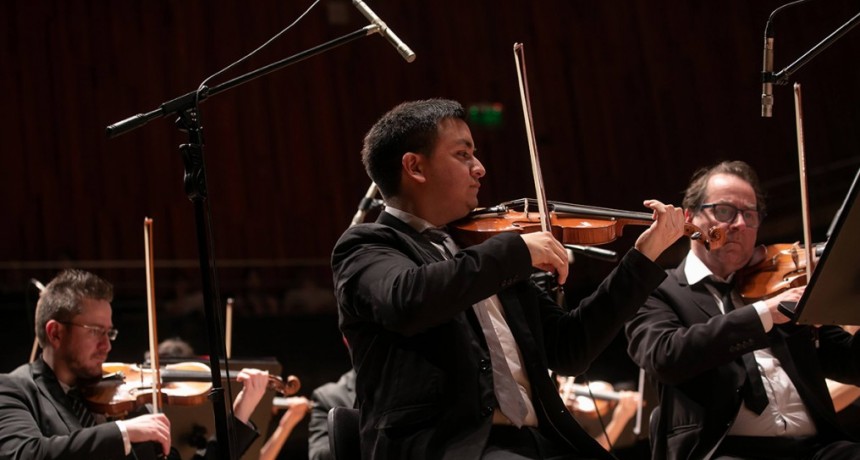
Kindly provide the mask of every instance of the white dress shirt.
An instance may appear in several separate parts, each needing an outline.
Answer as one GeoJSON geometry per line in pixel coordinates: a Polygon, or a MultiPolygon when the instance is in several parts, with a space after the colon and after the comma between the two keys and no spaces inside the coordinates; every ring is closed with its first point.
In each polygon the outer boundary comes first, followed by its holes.
{"type": "MultiPolygon", "coordinates": [[[[815,426],[793,383],[770,348],[754,350],[754,356],[761,374],[769,403],[760,416],[742,404],[735,420],[728,433],[728,435],[773,437],[780,436],[808,436],[817,434],[815,426]]],[[[709,277],[721,282],[728,282],[733,275],[727,280],[721,279],[712,273],[694,253],[690,250],[685,267],[685,276],[691,286],[701,282],[709,277]]],[[[752,304],[758,313],[765,331],[770,331],[773,326],[772,316],[763,300],[752,304]]],[[[720,293],[710,284],[704,285],[713,296],[721,311],[725,314],[725,308],[722,302],[720,293]]],[[[733,291],[732,300],[737,307],[742,300],[733,291]]]]}

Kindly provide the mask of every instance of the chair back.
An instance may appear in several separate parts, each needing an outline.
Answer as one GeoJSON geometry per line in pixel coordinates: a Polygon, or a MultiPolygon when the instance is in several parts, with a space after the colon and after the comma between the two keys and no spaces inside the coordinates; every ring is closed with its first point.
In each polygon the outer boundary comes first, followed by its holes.
{"type": "Polygon", "coordinates": [[[361,456],[360,448],[359,411],[358,409],[344,407],[334,407],[329,411],[327,421],[329,435],[330,449],[333,459],[338,460],[360,460],[361,456]]]}

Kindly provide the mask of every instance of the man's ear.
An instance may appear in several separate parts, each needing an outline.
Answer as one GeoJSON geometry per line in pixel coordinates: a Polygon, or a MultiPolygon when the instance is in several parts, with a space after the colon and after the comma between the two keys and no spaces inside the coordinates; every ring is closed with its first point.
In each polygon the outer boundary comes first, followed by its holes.
{"type": "Polygon", "coordinates": [[[690,223],[692,222],[693,214],[689,209],[686,209],[684,210],[685,222],[690,223]]]}
{"type": "Polygon", "coordinates": [[[424,156],[420,154],[412,152],[406,152],[402,158],[402,168],[407,177],[418,182],[422,183],[426,181],[426,178],[424,174],[424,156]]]}
{"type": "Polygon", "coordinates": [[[49,320],[45,326],[46,337],[47,341],[52,347],[56,349],[60,341],[61,337],[64,332],[61,324],[55,320],[49,320]]]}

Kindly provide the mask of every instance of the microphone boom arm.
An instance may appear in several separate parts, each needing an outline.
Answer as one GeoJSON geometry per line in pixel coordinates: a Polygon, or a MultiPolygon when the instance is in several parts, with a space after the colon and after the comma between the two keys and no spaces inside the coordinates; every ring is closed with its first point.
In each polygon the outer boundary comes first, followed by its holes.
{"type": "Polygon", "coordinates": [[[781,85],[787,84],[791,75],[808,62],[857,25],[860,21],[860,12],[833,32],[828,36],[805,53],[795,61],[780,71],[774,74],[770,78],[774,84],[781,85]]]}
{"type": "Polygon", "coordinates": [[[205,87],[198,96],[198,91],[193,91],[163,103],[156,109],[149,112],[135,115],[107,126],[106,133],[108,138],[113,138],[140,127],[154,119],[184,112],[195,106],[195,101],[200,102],[214,95],[262,76],[365,36],[380,32],[380,27],[373,23],[360,29],[276,62],[272,63],[210,88],[205,87]]]}

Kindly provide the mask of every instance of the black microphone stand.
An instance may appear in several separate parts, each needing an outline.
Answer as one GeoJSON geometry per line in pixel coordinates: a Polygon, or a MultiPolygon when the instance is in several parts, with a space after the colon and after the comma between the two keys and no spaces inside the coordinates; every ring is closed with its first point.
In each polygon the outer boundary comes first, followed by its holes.
{"type": "Polygon", "coordinates": [[[833,32],[828,36],[805,53],[795,61],[780,71],[769,75],[763,75],[764,82],[772,82],[778,85],[784,85],[788,84],[790,76],[794,73],[850,30],[860,22],[860,12],[833,32]]]}
{"type": "Polygon", "coordinates": [[[368,35],[379,32],[380,26],[372,24],[353,32],[240,76],[211,88],[203,87],[198,91],[193,91],[161,104],[159,108],[144,114],[138,114],[108,126],[105,131],[110,139],[137,128],[156,118],[171,115],[179,116],[176,123],[179,129],[189,135],[189,142],[179,147],[185,168],[184,181],[185,190],[194,207],[200,269],[204,299],[204,313],[207,326],[212,387],[209,396],[213,404],[217,441],[221,459],[234,459],[238,457],[231,448],[234,444],[233,439],[232,420],[228,418],[221,381],[220,358],[224,349],[221,334],[222,329],[214,305],[217,298],[214,265],[210,251],[211,245],[211,234],[206,230],[210,215],[208,207],[204,205],[207,198],[207,189],[203,145],[202,128],[198,114],[197,106],[200,101],[261,76],[368,35]]]}

